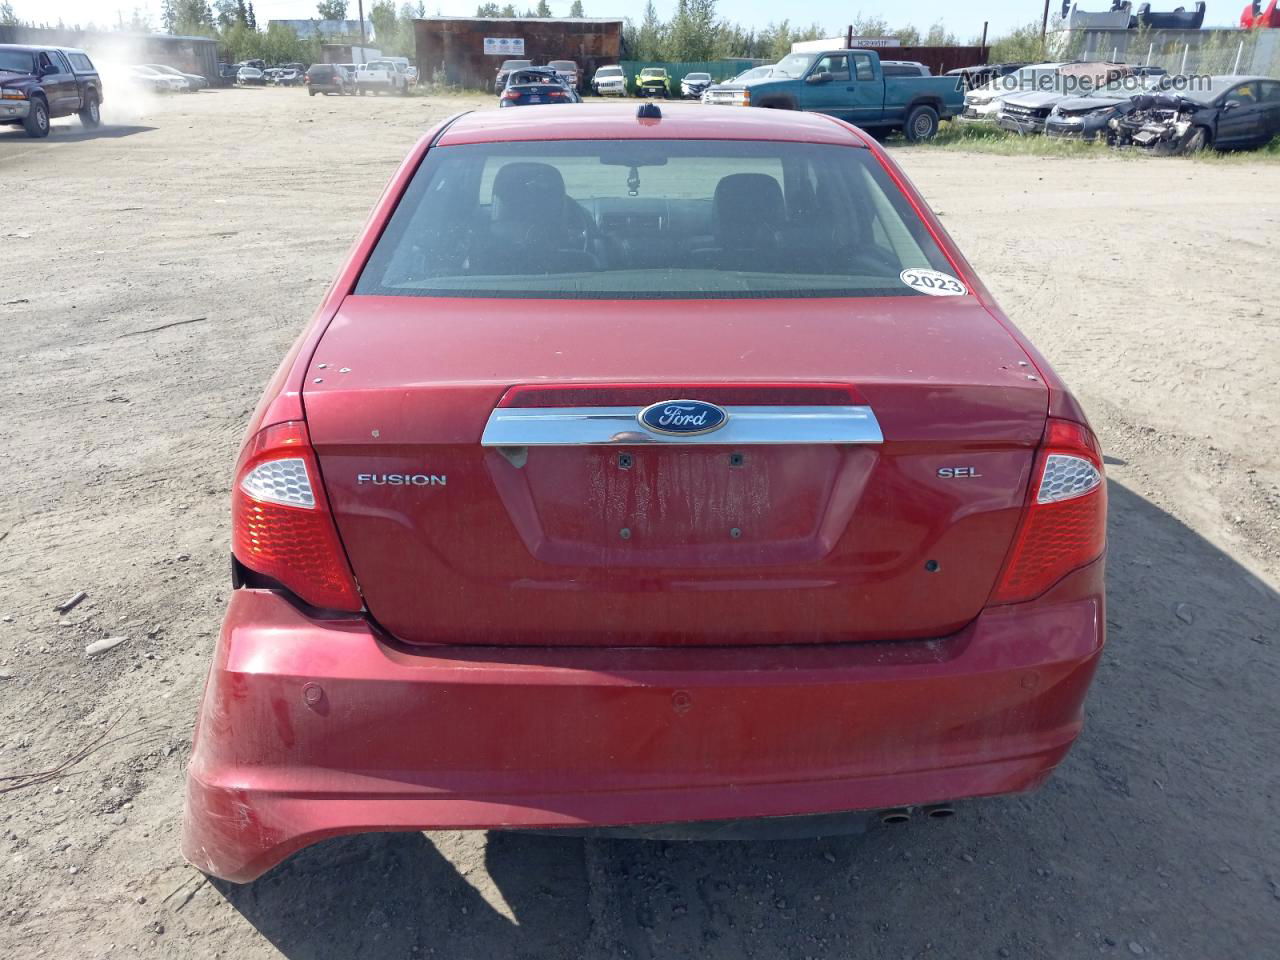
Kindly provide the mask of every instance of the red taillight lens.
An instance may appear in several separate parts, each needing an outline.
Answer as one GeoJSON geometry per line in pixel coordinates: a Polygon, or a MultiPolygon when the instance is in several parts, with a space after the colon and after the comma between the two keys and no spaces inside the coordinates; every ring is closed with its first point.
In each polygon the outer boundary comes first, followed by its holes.
{"type": "Polygon", "coordinates": [[[1097,559],[1105,549],[1106,495],[1102,458],[1095,438],[1085,426],[1069,421],[1050,419],[1033,471],[1030,497],[1011,551],[990,602],[996,604],[1028,601],[1045,592],[1066,574],[1097,559]]]}
{"type": "Polygon", "coordinates": [[[504,90],[503,97],[504,99],[513,100],[520,99],[521,93],[513,89],[504,90]]]}
{"type": "Polygon", "coordinates": [[[307,603],[320,608],[356,612],[363,608],[359,592],[342,548],[321,484],[317,461],[310,446],[305,423],[291,422],[264,428],[248,444],[237,467],[232,503],[232,551],[241,564],[279,582],[307,603]]]}

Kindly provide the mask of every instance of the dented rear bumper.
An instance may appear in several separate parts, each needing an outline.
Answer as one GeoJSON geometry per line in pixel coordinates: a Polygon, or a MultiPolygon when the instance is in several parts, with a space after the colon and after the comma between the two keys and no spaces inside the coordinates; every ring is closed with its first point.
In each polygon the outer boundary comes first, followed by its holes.
{"type": "Polygon", "coordinates": [[[300,848],[329,836],[367,831],[637,824],[806,814],[914,805],[1027,790],[1040,784],[1064,756],[1081,728],[1083,701],[1103,645],[1102,560],[1076,572],[1034,603],[990,608],[955,636],[935,641],[833,646],[675,649],[399,647],[362,620],[313,620],[272,591],[240,589],[232,597],[202,702],[188,775],[183,852],[201,870],[235,882],[249,882],[300,848]]]}

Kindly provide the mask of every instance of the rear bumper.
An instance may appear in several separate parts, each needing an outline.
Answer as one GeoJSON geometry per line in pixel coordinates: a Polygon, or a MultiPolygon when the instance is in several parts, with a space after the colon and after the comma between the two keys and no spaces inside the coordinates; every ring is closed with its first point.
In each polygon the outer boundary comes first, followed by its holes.
{"type": "Polygon", "coordinates": [[[1103,645],[1102,561],[1072,575],[1036,603],[987,610],[959,634],[937,641],[810,647],[672,649],[406,648],[386,643],[364,620],[313,621],[274,592],[235,590],[207,682],[188,773],[183,852],[201,870],[239,883],[252,880],[298,849],[329,836],[366,831],[637,824],[792,815],[908,806],[1027,790],[1039,785],[1064,756],[1081,728],[1083,702],[1103,645]]]}

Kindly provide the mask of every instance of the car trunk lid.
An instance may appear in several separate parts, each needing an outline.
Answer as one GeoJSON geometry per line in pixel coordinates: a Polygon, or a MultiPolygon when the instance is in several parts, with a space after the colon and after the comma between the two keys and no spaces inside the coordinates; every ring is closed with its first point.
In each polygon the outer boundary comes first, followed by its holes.
{"type": "Polygon", "coordinates": [[[360,296],[347,298],[316,350],[304,397],[306,415],[338,527],[370,612],[391,634],[408,643],[496,644],[673,645],[843,642],[945,636],[974,617],[986,601],[1013,536],[1046,415],[1047,393],[1017,342],[973,298],[894,297],[850,300],[648,301],[517,301],[360,296]],[[651,402],[688,398],[718,403],[729,411],[732,428],[693,437],[656,438],[632,417],[651,402]],[[603,435],[492,432],[493,426],[520,409],[525,431],[542,414],[615,414],[615,429],[603,435]],[[760,433],[760,415],[783,430],[760,433]]]}

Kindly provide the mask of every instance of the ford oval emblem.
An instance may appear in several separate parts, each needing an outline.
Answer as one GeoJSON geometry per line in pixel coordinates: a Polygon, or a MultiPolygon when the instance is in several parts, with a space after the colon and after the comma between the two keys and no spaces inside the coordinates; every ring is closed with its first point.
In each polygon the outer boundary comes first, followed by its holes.
{"type": "Polygon", "coordinates": [[[710,433],[724,426],[728,420],[728,414],[724,409],[714,404],[698,400],[681,399],[664,401],[647,406],[637,415],[640,424],[653,433],[677,436],[688,436],[710,433]]]}

